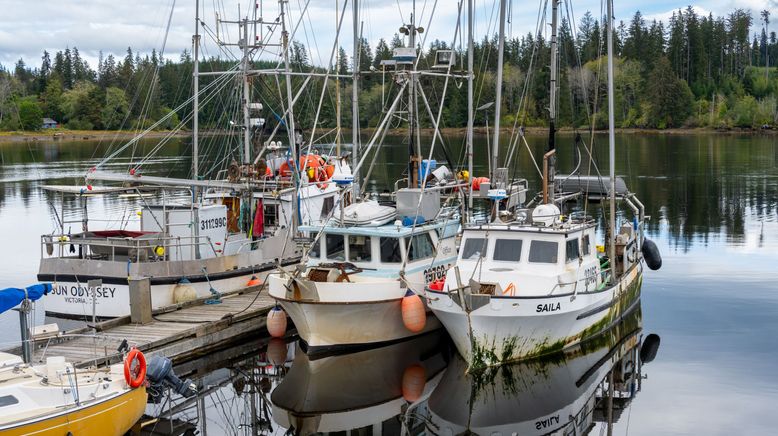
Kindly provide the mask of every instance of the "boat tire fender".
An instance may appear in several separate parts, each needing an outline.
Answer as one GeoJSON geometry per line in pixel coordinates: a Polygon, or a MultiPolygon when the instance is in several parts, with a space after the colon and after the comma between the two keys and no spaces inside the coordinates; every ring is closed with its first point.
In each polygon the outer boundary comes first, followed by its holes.
{"type": "Polygon", "coordinates": [[[661,268],[662,264],[662,260],[661,255],[655,243],[648,239],[644,239],[641,249],[641,251],[648,267],[652,270],[657,270],[661,268]]]}
{"type": "Polygon", "coordinates": [[[133,389],[140,387],[144,383],[146,376],[147,366],[145,357],[141,351],[136,348],[132,348],[125,359],[124,364],[124,370],[125,380],[129,386],[133,389]],[[133,371],[132,367],[134,362],[137,362],[137,370],[133,371]]]}

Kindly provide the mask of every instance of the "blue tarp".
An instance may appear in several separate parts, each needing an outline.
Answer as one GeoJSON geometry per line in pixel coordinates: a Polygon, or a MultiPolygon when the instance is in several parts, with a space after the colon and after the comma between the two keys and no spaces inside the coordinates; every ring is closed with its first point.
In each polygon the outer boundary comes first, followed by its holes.
{"type": "Polygon", "coordinates": [[[7,311],[21,303],[26,297],[33,301],[40,299],[44,295],[51,291],[52,287],[51,283],[46,283],[42,284],[38,284],[27,287],[25,294],[25,289],[15,288],[9,288],[0,290],[0,313],[7,311]]]}

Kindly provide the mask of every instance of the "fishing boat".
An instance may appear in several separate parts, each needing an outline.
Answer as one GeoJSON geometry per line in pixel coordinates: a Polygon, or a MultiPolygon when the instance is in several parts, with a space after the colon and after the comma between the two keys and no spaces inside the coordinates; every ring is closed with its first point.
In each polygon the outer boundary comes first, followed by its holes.
{"type": "Polygon", "coordinates": [[[629,317],[602,336],[551,358],[510,364],[476,373],[467,373],[468,363],[458,357],[453,359],[428,401],[430,415],[429,428],[435,428],[438,434],[470,434],[489,435],[504,434],[539,435],[569,435],[602,434],[619,420],[619,412],[627,407],[642,389],[644,365],[651,360],[642,358],[651,350],[656,355],[659,343],[642,336],[640,313],[639,308],[629,317]]]}
{"type": "MultiPolygon", "coordinates": [[[[656,245],[644,236],[646,217],[643,205],[614,172],[613,90],[612,57],[608,56],[610,175],[606,177],[574,174],[555,180],[554,161],[555,152],[556,32],[558,1],[552,1],[551,74],[551,117],[548,152],[543,156],[543,194],[525,208],[502,209],[501,202],[506,193],[498,188],[489,192],[495,203],[489,221],[482,223],[468,223],[463,230],[461,246],[456,264],[444,279],[427,288],[430,307],[448,331],[459,351],[470,367],[488,366],[550,354],[570,347],[598,334],[615,324],[639,302],[644,263],[655,270],[662,265],[656,245]],[[596,222],[586,214],[561,212],[572,198],[606,198],[609,202],[608,223],[602,246],[596,243],[596,222]],[[633,216],[616,226],[616,200],[628,207],[633,216]],[[577,192],[558,192],[563,185],[577,187],[577,192]]],[[[500,46],[498,59],[497,100],[500,96],[505,9],[505,0],[501,1],[500,46]]],[[[497,113],[494,144],[499,140],[499,115],[497,113]]],[[[493,147],[492,167],[497,168],[497,147],[493,147]]],[[[612,35],[608,34],[608,47],[612,48],[612,35]]]]}
{"type": "MultiPolygon", "coordinates": [[[[345,207],[325,225],[300,227],[301,232],[311,235],[310,241],[304,242],[306,251],[304,264],[294,269],[284,269],[268,277],[269,292],[293,321],[307,352],[311,353],[391,342],[428,332],[441,326],[420,297],[426,285],[442,277],[455,260],[460,218],[456,205],[469,184],[432,158],[436,145],[443,140],[433,120],[434,131],[426,160],[422,155],[418,113],[419,99],[426,99],[419,78],[426,73],[417,69],[416,36],[424,31],[410,14],[411,22],[403,25],[403,34],[408,36],[408,47],[394,49],[389,71],[385,64],[383,74],[391,74],[395,97],[363,151],[355,145],[352,165],[354,169],[353,186],[344,185],[344,191],[356,193],[353,203],[345,207]],[[381,146],[386,129],[397,114],[400,101],[405,102],[408,127],[409,156],[406,177],[396,182],[394,192],[375,201],[359,188],[367,185],[367,178],[360,179],[360,169],[376,146],[381,146]]],[[[432,77],[464,78],[469,75],[452,71],[455,58],[449,49],[432,77]]],[[[353,104],[353,119],[358,119],[358,104],[353,104]]],[[[358,76],[355,72],[353,89],[357,92],[358,76]]],[[[354,144],[358,144],[359,138],[355,131],[354,144]]],[[[373,163],[366,173],[372,173],[373,163]]]]}
{"type": "MultiPolygon", "coordinates": [[[[270,35],[286,34],[286,2],[279,2],[278,19],[260,16],[255,12],[238,21],[225,21],[217,16],[217,27],[237,25],[243,38],[236,42],[212,35],[219,50],[239,49],[239,61],[228,71],[199,73],[200,20],[198,7],[194,38],[194,92],[189,101],[193,107],[191,178],[162,177],[146,171],[151,154],[116,163],[123,151],[133,148],[151,128],[119,147],[87,171],[83,184],[43,187],[52,200],[60,198],[61,207],[52,206],[55,230],[41,237],[41,256],[38,280],[54,282],[54,289],[44,306],[49,315],[72,318],[109,318],[130,314],[129,278],[149,278],[152,309],[210,296],[217,303],[220,294],[264,283],[267,274],[279,265],[288,266],[300,262],[302,251],[293,240],[298,236],[297,225],[321,225],[331,214],[340,212],[339,191],[332,179],[352,174],[347,157],[310,147],[302,153],[304,139],[294,124],[293,97],[288,93],[289,101],[278,122],[268,136],[265,131],[264,104],[254,101],[253,76],[271,73],[255,70],[254,61],[269,46],[280,48],[284,67],[271,72],[290,82],[288,38],[276,45],[270,35]],[[233,81],[241,88],[234,96],[239,102],[230,106],[239,122],[230,121],[224,136],[210,137],[212,149],[226,150],[211,170],[202,172],[199,134],[200,98],[206,103],[233,81]],[[92,202],[102,209],[107,201],[123,201],[125,209],[101,219],[90,216],[92,202]],[[199,86],[201,76],[211,80],[204,87],[199,86]],[[115,172],[112,168],[127,166],[128,172],[115,172]],[[276,136],[285,129],[287,140],[276,136]]],[[[152,150],[160,150],[171,138],[163,138],[152,150]]]]}
{"type": "MultiPolygon", "coordinates": [[[[392,434],[407,434],[400,431],[397,416],[403,416],[409,405],[421,401],[432,393],[445,370],[448,357],[442,345],[445,339],[442,330],[394,344],[348,354],[313,359],[303,351],[296,353],[292,367],[271,395],[273,420],[284,428],[293,429],[299,434],[346,432],[377,425],[392,434]]],[[[406,421],[407,428],[413,428],[414,424],[406,421]]]]}

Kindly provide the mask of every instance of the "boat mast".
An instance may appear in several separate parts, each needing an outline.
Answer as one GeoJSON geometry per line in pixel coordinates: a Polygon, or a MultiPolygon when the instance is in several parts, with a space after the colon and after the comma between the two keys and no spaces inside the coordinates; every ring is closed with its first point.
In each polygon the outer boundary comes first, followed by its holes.
{"type": "Polygon", "coordinates": [[[196,1],[195,33],[192,40],[193,44],[193,94],[193,143],[192,172],[194,181],[199,178],[199,136],[198,132],[199,128],[199,46],[200,42],[199,27],[199,0],[196,1]]]}
{"type": "MultiPolygon", "coordinates": [[[[414,56],[414,60],[411,64],[409,75],[408,113],[409,131],[409,186],[416,187],[421,185],[421,181],[418,179],[420,162],[418,150],[421,145],[417,143],[415,132],[417,122],[415,113],[416,105],[415,74],[416,56],[414,56]]],[[[416,28],[415,24],[416,12],[416,1],[413,2],[410,24],[408,26],[409,42],[409,46],[416,54],[416,28]]]]}
{"type": "Polygon", "coordinates": [[[249,22],[248,17],[243,19],[243,75],[243,115],[244,143],[243,162],[246,166],[251,163],[250,153],[251,151],[251,137],[250,114],[249,108],[250,102],[250,88],[248,75],[249,65],[249,41],[248,34],[249,22]]]}
{"type": "Polygon", "coordinates": [[[614,108],[614,73],[613,56],[614,52],[613,47],[613,5],[612,0],[607,0],[607,45],[608,57],[607,61],[608,79],[608,111],[609,133],[609,166],[610,188],[609,234],[609,253],[611,273],[611,282],[615,281],[616,277],[615,262],[616,257],[615,248],[615,234],[616,228],[615,211],[615,151],[614,108]]]}
{"type": "MultiPolygon", "coordinates": [[[[474,0],[468,0],[468,86],[467,90],[468,106],[467,136],[466,141],[468,164],[468,173],[469,177],[468,184],[473,177],[473,140],[474,118],[474,103],[473,99],[474,85],[474,39],[473,32],[474,34],[473,24],[474,20],[473,13],[474,8],[473,5],[474,0]]],[[[468,214],[470,214],[473,207],[473,194],[469,188],[468,203],[468,214]]]]}
{"type": "MultiPolygon", "coordinates": [[[[340,75],[339,66],[341,61],[339,58],[340,51],[338,50],[339,32],[336,32],[335,39],[335,46],[338,54],[337,61],[334,66],[335,81],[336,87],[336,156],[340,157],[341,153],[341,106],[340,83],[340,75]]],[[[336,28],[339,28],[340,23],[339,12],[339,0],[335,0],[335,10],[336,28]]]]}
{"type": "Polygon", "coordinates": [[[291,155],[294,160],[293,180],[295,184],[295,188],[292,195],[292,205],[294,212],[291,221],[291,234],[296,236],[299,213],[298,194],[300,173],[299,160],[297,149],[294,116],[294,99],[293,99],[289,59],[289,35],[286,26],[286,13],[284,9],[284,3],[289,0],[279,0],[279,4],[281,12],[282,40],[286,79],[286,90],[288,105],[287,129],[288,133],[291,155]]]}
{"type": "Polygon", "coordinates": [[[352,157],[354,173],[353,176],[353,198],[355,201],[360,192],[359,183],[359,171],[358,167],[359,157],[359,109],[358,104],[359,82],[359,46],[360,46],[358,25],[359,19],[359,0],[353,0],[353,56],[352,63],[353,63],[352,94],[352,157]]]}
{"type": "Polygon", "coordinates": [[[555,127],[557,112],[556,114],[557,92],[558,58],[557,31],[558,25],[558,12],[559,0],[552,0],[552,25],[550,45],[551,51],[550,77],[549,134],[547,155],[549,156],[548,161],[548,171],[545,189],[547,194],[546,199],[546,203],[553,203],[554,199],[555,160],[556,160],[554,153],[555,147],[555,135],[556,131],[555,127]]]}
{"type": "Polygon", "coordinates": [[[492,183],[495,183],[495,176],[498,163],[501,109],[503,66],[506,12],[506,0],[500,0],[498,46],[498,54],[496,82],[495,107],[494,139],[492,149],[492,159],[491,163],[492,173],[491,175],[492,183]]]}

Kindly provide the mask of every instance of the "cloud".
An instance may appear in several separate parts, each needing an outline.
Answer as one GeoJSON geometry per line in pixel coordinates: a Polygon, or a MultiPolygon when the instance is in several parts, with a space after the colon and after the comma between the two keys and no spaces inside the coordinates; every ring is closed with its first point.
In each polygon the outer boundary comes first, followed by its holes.
{"type": "MultiPolygon", "coordinates": [[[[53,52],[76,46],[94,68],[100,51],[122,57],[128,45],[137,52],[146,53],[161,49],[171,6],[175,4],[165,52],[171,58],[177,58],[182,51],[191,49],[191,35],[194,29],[195,2],[188,0],[135,0],[129,3],[109,0],[58,1],[50,0],[4,0],[0,25],[0,64],[10,67],[21,57],[30,65],[38,66],[43,49],[53,52]]],[[[336,16],[334,0],[310,0],[306,16],[294,37],[307,45],[312,62],[326,65],[335,37],[336,16]]],[[[410,20],[411,0],[361,0],[361,33],[374,46],[380,38],[391,39],[404,20],[410,20]]],[[[426,44],[437,39],[452,42],[457,21],[458,0],[422,0],[417,0],[417,24],[427,27],[426,44]],[[435,10],[434,20],[428,22],[434,4],[435,10]]],[[[686,7],[686,3],[664,0],[649,3],[628,0],[615,3],[616,19],[627,22],[638,8],[648,18],[668,19],[673,10],[686,7]]],[[[509,34],[516,36],[535,31],[539,2],[514,2],[510,11],[509,34]]],[[[496,32],[497,0],[475,0],[476,33],[477,39],[496,32]]],[[[724,14],[736,7],[750,9],[757,17],[758,11],[768,6],[763,0],[714,0],[703,7],[694,6],[698,12],[724,14]]],[[[210,2],[203,0],[201,4],[201,17],[210,29],[215,29],[214,3],[225,7],[217,12],[224,18],[235,19],[238,15],[239,5],[228,1],[210,2]]],[[[351,2],[347,7],[339,44],[350,53],[352,45],[351,2]]],[[[586,0],[570,5],[573,15],[578,19],[588,10],[600,17],[600,1],[586,0]]],[[[294,27],[307,0],[290,0],[289,27],[294,27]]],[[[277,2],[262,1],[266,19],[276,18],[277,2]]],[[[205,35],[204,55],[217,55],[221,50],[205,35]]],[[[253,0],[239,2],[242,15],[253,5],[253,0]]],[[[277,59],[278,49],[273,49],[265,57],[277,59]]],[[[236,40],[236,31],[227,33],[232,41],[236,40]]],[[[562,15],[566,16],[567,6],[563,2],[562,15]]],[[[459,41],[467,41],[460,32],[459,41]]],[[[338,0],[342,8],[344,0],[338,0]]]]}

